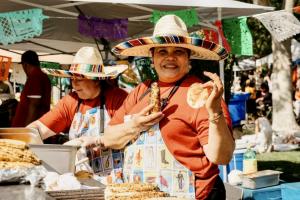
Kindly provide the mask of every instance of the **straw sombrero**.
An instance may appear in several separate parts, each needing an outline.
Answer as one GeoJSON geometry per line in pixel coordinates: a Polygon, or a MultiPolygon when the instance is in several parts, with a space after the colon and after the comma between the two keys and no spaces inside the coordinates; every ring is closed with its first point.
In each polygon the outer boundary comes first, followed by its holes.
{"type": "Polygon", "coordinates": [[[99,80],[106,79],[113,79],[117,77],[121,73],[125,71],[129,67],[126,65],[104,66],[102,58],[100,54],[96,48],[92,47],[83,47],[78,50],[75,56],[72,64],[69,70],[62,70],[54,69],[42,68],[43,72],[49,75],[67,78],[82,78],[99,80]]]}
{"type": "Polygon", "coordinates": [[[204,40],[200,38],[194,37],[190,37],[188,33],[187,28],[185,24],[180,18],[175,15],[166,15],[159,19],[154,29],[153,36],[134,39],[121,43],[115,46],[112,50],[116,55],[132,56],[136,56],[151,57],[150,49],[154,47],[171,46],[181,47],[186,48],[191,50],[191,59],[218,60],[225,59],[228,55],[226,49],[221,46],[210,41],[204,40]]]}

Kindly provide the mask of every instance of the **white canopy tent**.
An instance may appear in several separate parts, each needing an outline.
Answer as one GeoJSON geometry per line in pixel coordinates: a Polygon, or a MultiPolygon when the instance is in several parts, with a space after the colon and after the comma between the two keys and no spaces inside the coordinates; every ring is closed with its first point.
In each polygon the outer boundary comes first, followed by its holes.
{"type": "MultiPolygon", "coordinates": [[[[77,0],[73,1],[59,0],[46,1],[46,0],[9,0],[5,1],[0,1],[0,13],[35,8],[42,8],[44,14],[50,17],[44,21],[43,33],[37,38],[11,45],[4,46],[0,45],[0,49],[8,51],[22,50],[22,51],[30,49],[38,52],[50,54],[52,59],[56,59],[55,55],[73,55],[81,46],[92,45],[96,46],[95,39],[83,36],[78,32],[77,18],[79,10],[88,16],[110,19],[121,18],[129,18],[128,31],[129,38],[143,35],[143,36],[152,34],[153,28],[153,24],[148,20],[153,10],[161,10],[163,11],[178,10],[193,8],[197,10],[201,23],[192,29],[198,29],[202,26],[214,28],[211,23],[218,19],[239,16],[246,16],[266,12],[274,9],[271,7],[267,7],[254,5],[231,0],[187,0],[183,1],[179,0],[92,0],[77,0]]],[[[111,46],[121,41],[112,41],[111,46]]],[[[99,45],[99,49],[104,50],[104,45],[99,45]]],[[[69,59],[56,60],[62,63],[69,59]]],[[[15,62],[19,62],[16,58],[15,62]]]]}

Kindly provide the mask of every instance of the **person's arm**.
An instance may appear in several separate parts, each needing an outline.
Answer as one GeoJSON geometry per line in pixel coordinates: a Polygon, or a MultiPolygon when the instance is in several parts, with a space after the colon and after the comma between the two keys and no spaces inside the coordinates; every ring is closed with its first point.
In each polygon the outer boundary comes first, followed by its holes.
{"type": "Polygon", "coordinates": [[[90,146],[101,145],[105,147],[105,148],[120,149],[124,148],[127,143],[138,136],[141,132],[147,130],[162,119],[164,115],[160,112],[151,114],[148,115],[149,111],[153,108],[153,105],[149,105],[140,112],[132,116],[130,120],[121,124],[109,126],[105,129],[103,136],[95,137],[81,137],[82,145],[85,146],[90,146]]]}
{"type": "Polygon", "coordinates": [[[61,132],[66,132],[70,126],[74,116],[76,107],[78,102],[76,96],[72,95],[72,97],[69,93],[69,95],[64,96],[52,109],[37,120],[28,125],[27,127],[34,128],[38,129],[41,135],[42,139],[46,139],[61,132]]]}
{"type": "Polygon", "coordinates": [[[213,88],[207,100],[205,105],[209,115],[208,143],[203,146],[205,154],[210,161],[216,164],[228,164],[232,157],[233,152],[235,148],[235,143],[231,131],[228,126],[222,111],[221,103],[222,99],[223,89],[223,85],[219,77],[215,74],[208,72],[204,72],[204,74],[213,80],[203,85],[209,86],[213,88]]]}
{"type": "Polygon", "coordinates": [[[31,123],[26,127],[30,128],[34,128],[37,129],[40,134],[40,135],[43,140],[54,135],[56,135],[56,133],[51,130],[41,122],[38,120],[35,121],[31,123]]]}

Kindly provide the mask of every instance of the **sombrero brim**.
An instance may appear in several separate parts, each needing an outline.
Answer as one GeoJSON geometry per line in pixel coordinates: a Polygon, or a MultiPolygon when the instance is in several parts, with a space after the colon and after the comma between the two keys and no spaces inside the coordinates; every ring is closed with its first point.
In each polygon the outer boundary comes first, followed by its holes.
{"type": "Polygon", "coordinates": [[[66,70],[52,69],[46,68],[42,68],[42,71],[47,74],[50,75],[58,77],[67,78],[82,78],[89,79],[98,80],[115,79],[118,75],[122,73],[129,68],[128,67],[127,65],[116,65],[114,66],[105,66],[104,69],[104,73],[86,72],[73,72],[66,70]]]}
{"type": "Polygon", "coordinates": [[[191,50],[191,59],[215,60],[221,60],[227,58],[228,54],[225,48],[220,45],[214,43],[210,41],[199,39],[201,38],[179,36],[171,35],[166,36],[146,37],[136,39],[128,40],[130,41],[123,42],[115,46],[111,51],[117,55],[131,56],[135,56],[150,57],[150,49],[154,47],[171,46],[181,47],[186,48],[191,50]]]}

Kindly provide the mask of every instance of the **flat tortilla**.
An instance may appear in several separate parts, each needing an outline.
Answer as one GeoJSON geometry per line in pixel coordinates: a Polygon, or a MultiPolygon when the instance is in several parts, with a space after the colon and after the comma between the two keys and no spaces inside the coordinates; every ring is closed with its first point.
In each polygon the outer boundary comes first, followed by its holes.
{"type": "Polygon", "coordinates": [[[193,108],[197,109],[205,105],[205,103],[209,96],[209,92],[207,88],[203,88],[201,83],[193,83],[188,90],[187,95],[187,101],[188,105],[192,107],[193,108]]]}

